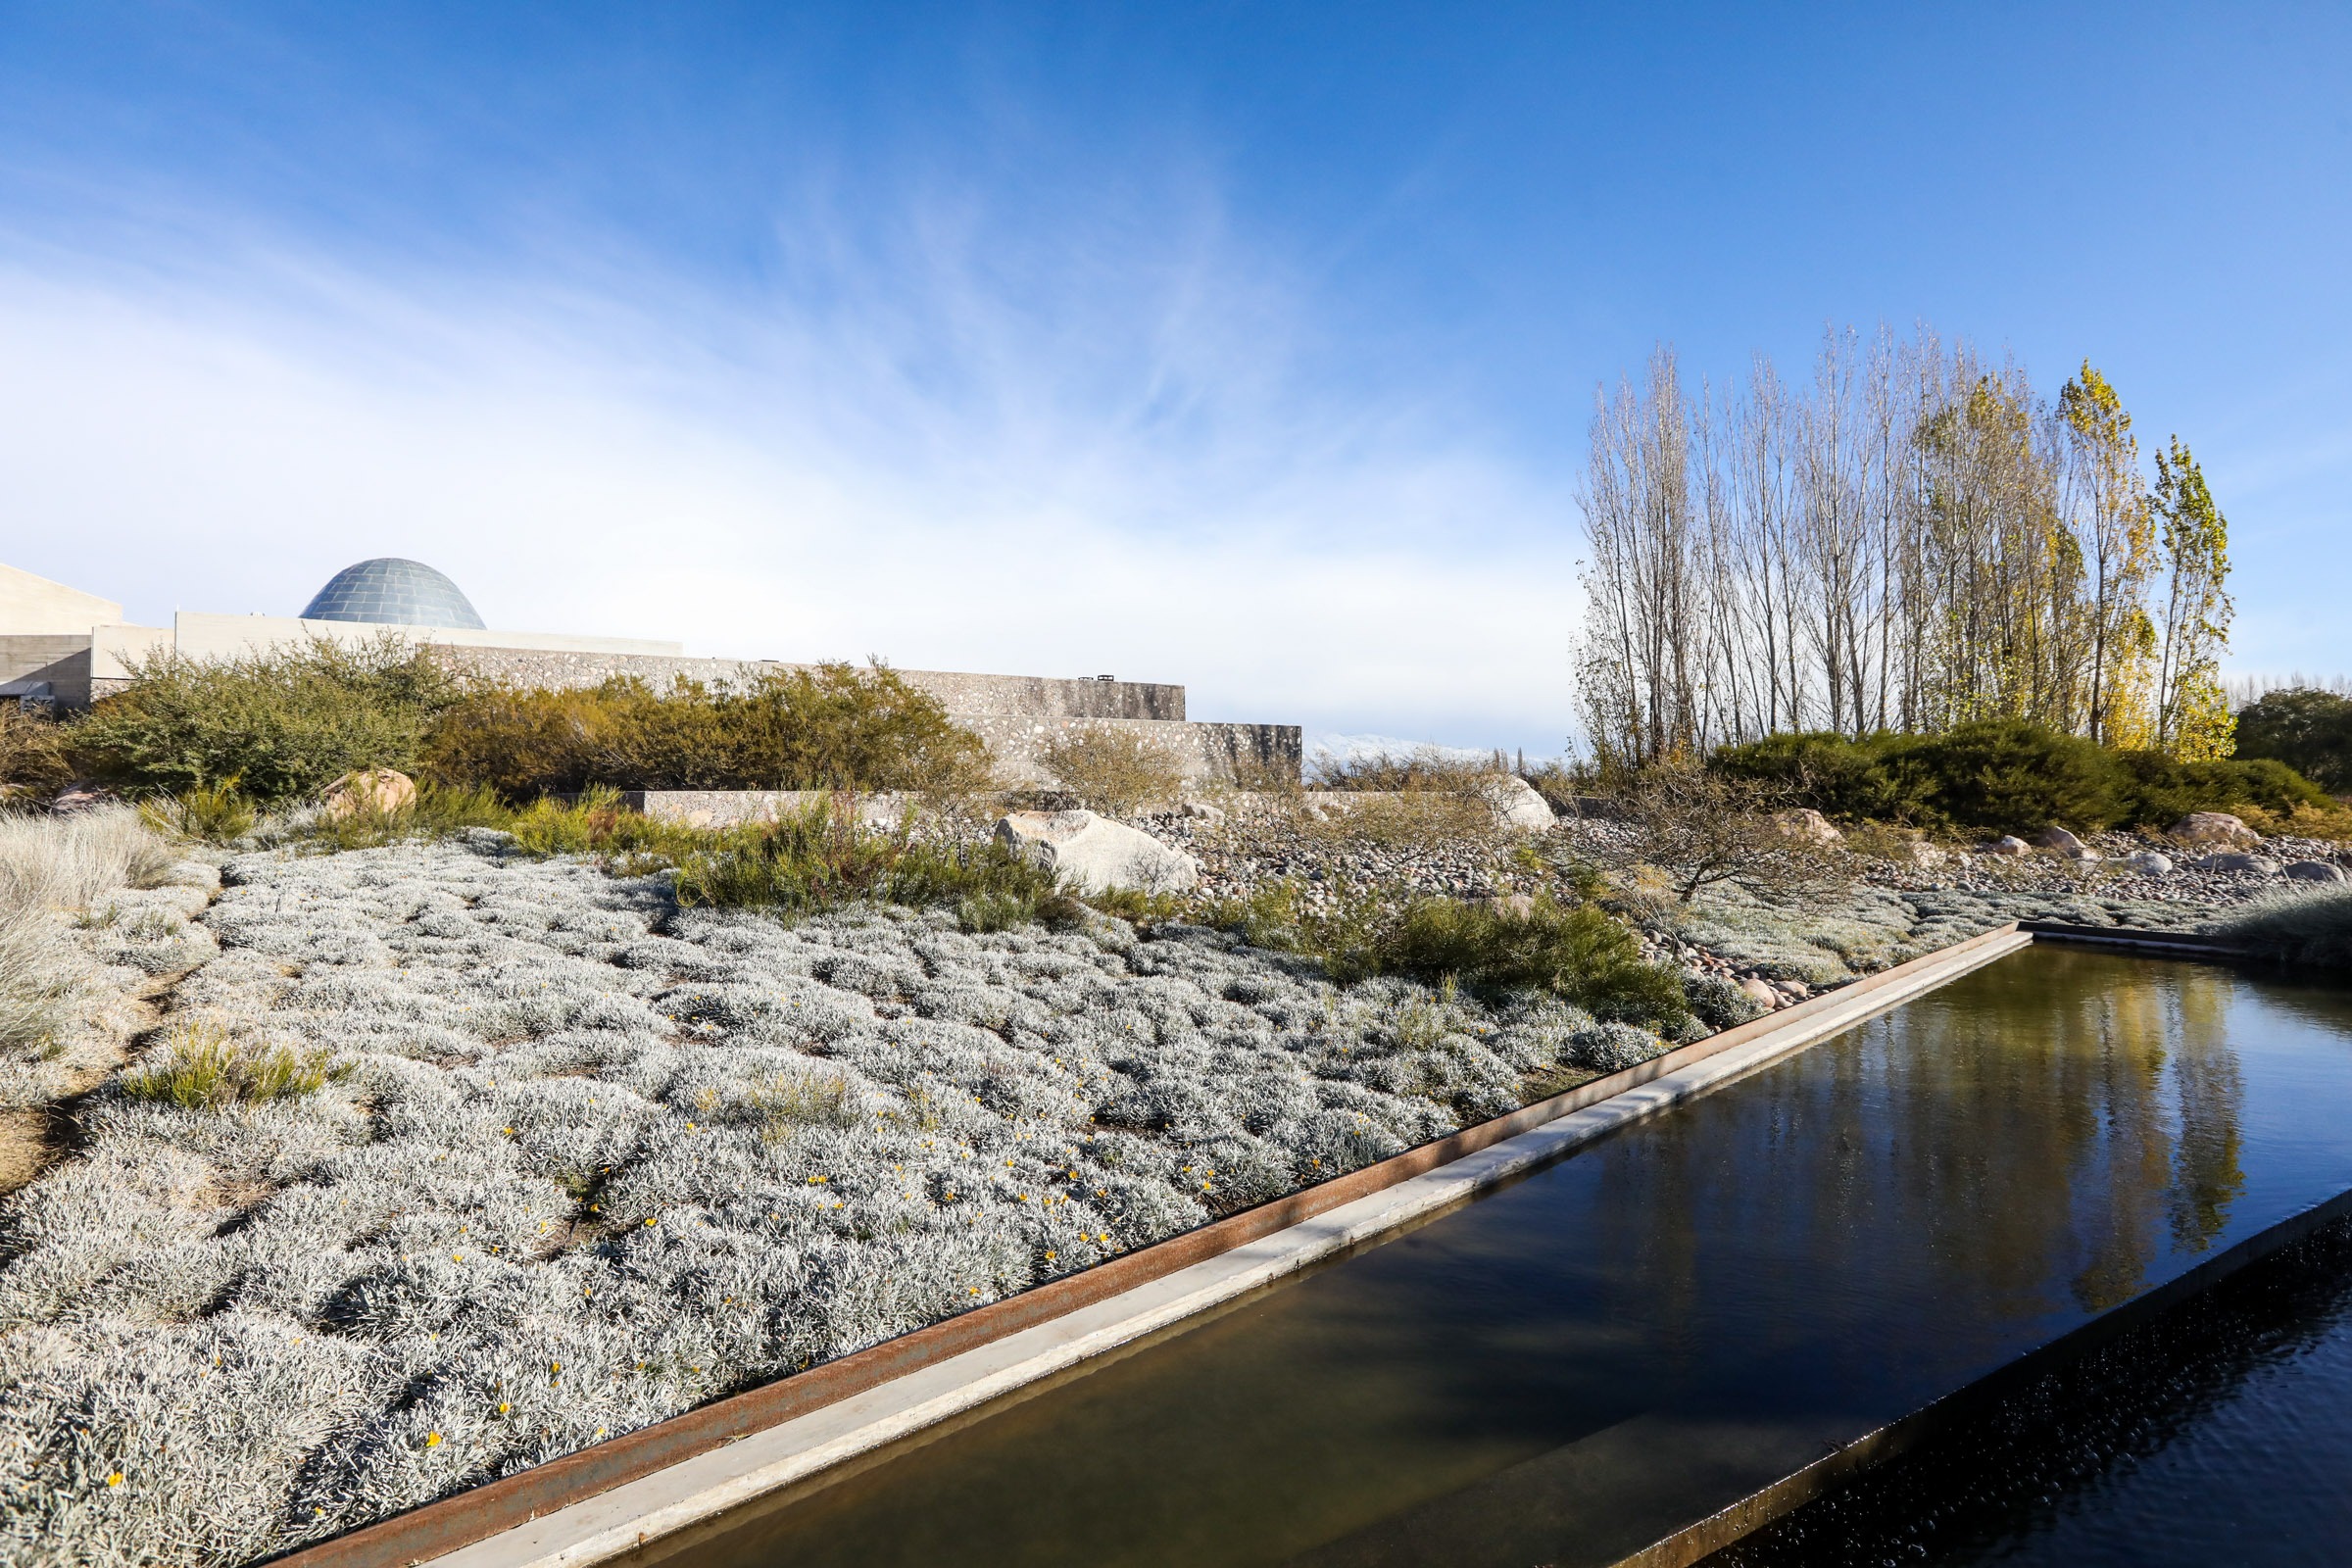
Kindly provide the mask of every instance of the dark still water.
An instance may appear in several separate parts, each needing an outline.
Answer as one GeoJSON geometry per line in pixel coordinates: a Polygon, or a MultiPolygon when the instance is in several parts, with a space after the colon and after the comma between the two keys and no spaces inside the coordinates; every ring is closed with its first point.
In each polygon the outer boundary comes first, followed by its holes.
{"type": "MultiPolygon", "coordinates": [[[[2208,1256],[2352,1188],[2352,996],[2210,966],[2034,947],[1717,1093],[1626,1129],[1532,1178],[1406,1235],[783,1496],[672,1554],[708,1568],[996,1564],[1600,1564],[1650,1544],[2191,1268],[2208,1256]]],[[[1809,1525],[1817,1544],[1841,1531],[1857,1561],[1918,1559],[1859,1515],[1809,1525]]],[[[2155,1456],[2214,1473],[2231,1462],[2226,1439],[2200,1459],[2180,1442],[2155,1456]]],[[[2009,1550],[2018,1531],[1986,1524],[1973,1538],[2009,1550]]]]}
{"type": "Polygon", "coordinates": [[[1991,1563],[2064,1568],[2203,1568],[2214,1563],[2273,1568],[2352,1563],[2352,1224],[2338,1223],[2023,1390],[1916,1453],[1788,1516],[1707,1561],[1706,1568],[1852,1568],[1895,1562],[1948,1568],[1991,1563]]]}

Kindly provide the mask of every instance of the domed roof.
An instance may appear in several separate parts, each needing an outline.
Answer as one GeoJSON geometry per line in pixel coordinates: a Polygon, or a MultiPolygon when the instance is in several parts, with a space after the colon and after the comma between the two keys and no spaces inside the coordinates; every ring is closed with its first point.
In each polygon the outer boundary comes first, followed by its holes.
{"type": "Polygon", "coordinates": [[[463,592],[445,575],[422,563],[397,558],[377,558],[347,566],[330,578],[301,613],[301,618],[456,628],[484,629],[484,623],[463,592]]]}

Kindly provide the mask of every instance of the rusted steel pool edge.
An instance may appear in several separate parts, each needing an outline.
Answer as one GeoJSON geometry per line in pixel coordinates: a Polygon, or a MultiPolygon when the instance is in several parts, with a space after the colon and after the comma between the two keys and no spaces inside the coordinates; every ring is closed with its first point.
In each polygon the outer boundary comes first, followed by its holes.
{"type": "MultiPolygon", "coordinates": [[[[452,1553],[943,1362],[1152,1284],[1468,1157],[1738,1049],[1764,1044],[1770,1060],[1819,1041],[2036,940],[2014,922],[1912,960],[1339,1178],[1219,1220],[1123,1256],[597,1445],[271,1559],[283,1568],[409,1568],[452,1553]]],[[[624,1548],[515,1554],[513,1561],[580,1564],[610,1559],[624,1548]]],[[[1517,1176],[1522,1165],[1498,1165],[1488,1186],[1517,1176]]]]}

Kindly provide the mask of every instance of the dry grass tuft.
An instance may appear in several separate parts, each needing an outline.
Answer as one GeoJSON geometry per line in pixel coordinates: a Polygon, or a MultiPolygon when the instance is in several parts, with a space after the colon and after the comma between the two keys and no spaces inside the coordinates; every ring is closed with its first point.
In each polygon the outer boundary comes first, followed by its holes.
{"type": "Polygon", "coordinates": [[[260,1102],[312,1093],[344,1074],[324,1049],[301,1054],[286,1046],[261,1046],[234,1040],[220,1024],[209,1019],[188,1019],[174,1026],[163,1047],[164,1056],[123,1077],[121,1089],[131,1100],[172,1104],[184,1109],[217,1108],[239,1102],[260,1102]]]}
{"type": "Polygon", "coordinates": [[[176,859],[167,844],[147,829],[136,812],[126,808],[108,808],[62,819],[43,815],[0,815],[0,905],[74,910],[85,907],[101,894],[124,886],[157,886],[176,859]]]}
{"type": "Polygon", "coordinates": [[[2281,892],[2252,902],[2212,928],[2212,934],[2256,956],[2283,962],[2338,969],[2352,968],[2352,886],[2337,885],[2313,892],[2281,892]]]}

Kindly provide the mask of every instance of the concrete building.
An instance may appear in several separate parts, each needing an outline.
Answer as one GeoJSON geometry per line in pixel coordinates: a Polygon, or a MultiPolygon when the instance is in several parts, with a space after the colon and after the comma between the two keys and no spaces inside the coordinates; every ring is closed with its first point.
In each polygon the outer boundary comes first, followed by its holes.
{"type": "MultiPolygon", "coordinates": [[[[519,685],[548,688],[590,686],[617,676],[636,676],[660,688],[680,677],[722,686],[802,665],[780,662],[688,659],[679,642],[491,630],[454,581],[422,563],[386,558],[355,564],[334,575],[297,616],[177,612],[170,628],[128,624],[119,604],[0,565],[0,696],[74,711],[125,685],[141,661],[163,650],[200,659],[225,659],[318,639],[357,646],[389,634],[421,643],[454,665],[519,685]]],[[[1006,783],[1038,782],[1037,755],[1052,740],[1079,730],[1117,728],[1163,742],[1191,778],[1298,778],[1302,753],[1298,726],[1193,721],[1187,715],[1184,686],[1098,677],[1059,678],[902,669],[902,678],[938,699],[951,716],[988,741],[1006,783]]]]}

